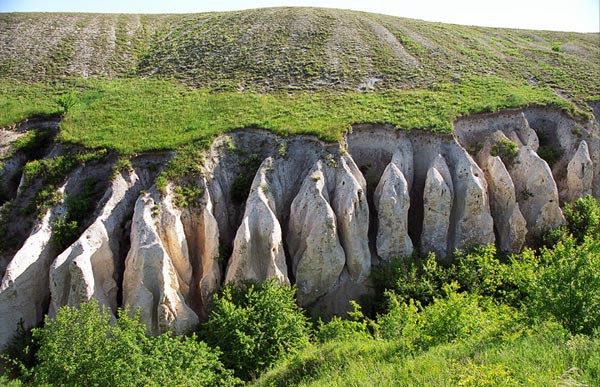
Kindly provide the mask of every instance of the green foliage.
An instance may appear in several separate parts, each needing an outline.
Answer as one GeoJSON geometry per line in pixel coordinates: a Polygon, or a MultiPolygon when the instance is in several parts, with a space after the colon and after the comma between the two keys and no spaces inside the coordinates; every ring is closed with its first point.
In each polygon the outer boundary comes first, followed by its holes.
{"type": "Polygon", "coordinates": [[[388,312],[378,318],[382,336],[388,339],[398,339],[406,351],[423,350],[435,345],[465,340],[482,341],[489,341],[503,335],[509,334],[518,321],[518,314],[515,309],[497,304],[490,300],[473,293],[457,292],[458,284],[452,283],[444,286],[443,291],[447,294],[442,298],[435,298],[432,303],[424,307],[420,303],[413,300],[406,301],[391,292],[386,293],[388,298],[388,312]]]}
{"type": "Polygon", "coordinates": [[[540,146],[537,152],[540,158],[544,159],[548,164],[552,168],[557,161],[561,158],[564,152],[561,148],[549,146],[540,146]]]}
{"type": "Polygon", "coordinates": [[[345,319],[335,316],[326,324],[320,318],[317,324],[315,336],[319,342],[324,342],[335,340],[367,339],[379,334],[379,328],[375,321],[369,319],[362,313],[360,305],[354,301],[350,301],[353,307],[353,311],[348,313],[350,319],[345,319]]]}
{"type": "Polygon", "coordinates": [[[208,321],[203,325],[203,336],[210,345],[217,347],[223,352],[222,359],[224,364],[235,371],[237,375],[245,379],[256,377],[261,372],[269,368],[279,359],[308,345],[309,327],[307,319],[297,307],[294,298],[295,290],[277,282],[272,278],[260,284],[248,282],[237,285],[229,285],[224,287],[218,296],[215,296],[213,308],[209,315],[208,321]]]}
{"type": "Polygon", "coordinates": [[[130,172],[134,170],[132,163],[130,159],[125,157],[122,157],[117,160],[113,166],[113,178],[115,177],[119,174],[125,172],[130,172]]]}
{"type": "Polygon", "coordinates": [[[569,231],[570,231],[577,241],[582,242],[586,236],[597,238],[600,236],[600,204],[595,198],[588,194],[585,198],[581,198],[572,203],[568,204],[564,206],[563,213],[567,221],[569,231]]]}
{"type": "Polygon", "coordinates": [[[95,193],[96,179],[88,178],[83,183],[79,193],[76,195],[66,197],[65,202],[65,212],[64,216],[53,221],[51,225],[53,233],[52,240],[58,250],[62,251],[72,244],[79,236],[80,226],[93,208],[93,203],[92,199],[95,193]]]}
{"type": "Polygon", "coordinates": [[[175,185],[174,189],[175,193],[173,201],[175,206],[181,208],[190,207],[197,207],[200,205],[201,201],[204,196],[204,189],[201,188],[196,184],[192,182],[185,182],[187,183],[175,185]]]}
{"type": "Polygon", "coordinates": [[[233,203],[239,205],[243,204],[248,197],[253,181],[255,175],[262,161],[258,155],[252,154],[248,155],[241,155],[246,157],[241,163],[240,162],[242,171],[234,177],[230,190],[230,197],[233,203]]]}
{"type": "MultiPolygon", "coordinates": [[[[296,134],[314,134],[325,140],[336,141],[356,123],[386,123],[403,130],[420,129],[448,133],[452,132],[452,121],[458,117],[481,112],[493,112],[503,108],[520,107],[532,104],[557,107],[577,116],[588,114],[576,109],[574,105],[557,96],[549,89],[513,80],[487,76],[468,76],[455,84],[442,79],[434,88],[400,90],[396,89],[371,93],[323,90],[314,92],[298,91],[291,93],[281,91],[265,94],[250,91],[238,92],[223,91],[217,92],[206,89],[189,89],[174,81],[130,78],[109,80],[101,79],[77,79],[65,80],[64,89],[78,89],[78,101],[63,119],[58,139],[94,148],[102,147],[115,150],[123,154],[166,149],[178,149],[183,153],[192,152],[194,142],[209,143],[218,135],[232,129],[255,127],[263,128],[284,136],[296,134]]],[[[50,95],[46,89],[28,90],[29,85],[6,85],[7,94],[3,98],[17,101],[22,95],[31,97],[30,105],[35,106],[50,95]]],[[[0,125],[10,124],[27,117],[25,107],[11,103],[5,112],[0,114],[0,125]]],[[[196,166],[196,162],[177,162],[179,166],[196,166]]],[[[0,91],[5,81],[0,80],[0,91]]],[[[48,114],[56,109],[47,109],[48,114]]]]}
{"type": "Polygon", "coordinates": [[[551,248],[542,248],[539,255],[530,259],[533,268],[528,272],[529,278],[525,281],[523,286],[529,295],[525,304],[535,318],[542,318],[554,317],[573,333],[580,333],[591,334],[600,327],[600,239],[586,237],[582,243],[578,244],[572,236],[566,236],[551,248]]]}
{"type": "MultiPolygon", "coordinates": [[[[473,309],[474,299],[467,297],[452,301],[459,307],[459,313],[443,311],[441,303],[435,314],[458,317],[458,333],[463,322],[474,332],[473,339],[455,339],[451,342],[430,346],[425,351],[417,349],[407,351],[405,336],[392,335],[384,340],[363,339],[355,338],[335,340],[309,347],[298,354],[281,362],[271,370],[261,376],[256,384],[260,386],[285,386],[290,385],[313,386],[378,386],[407,385],[412,386],[447,385],[451,386],[460,385],[476,386],[487,385],[596,385],[600,374],[600,338],[577,335],[571,335],[557,323],[549,322],[528,327],[515,320],[510,311],[496,310],[483,304],[473,309]],[[475,316],[471,316],[465,312],[475,310],[475,316]],[[506,320],[495,321],[495,315],[506,320]],[[508,329],[502,332],[502,327],[509,324],[508,329]],[[489,321],[491,326],[487,328],[483,326],[489,321]]],[[[407,312],[412,316],[419,316],[418,310],[407,312]]],[[[413,331],[407,329],[405,334],[415,338],[413,331]]],[[[445,325],[435,322],[435,326],[445,325]]]]}
{"type": "MultiPolygon", "coordinates": [[[[33,340],[32,329],[25,329],[22,320],[20,320],[13,338],[0,355],[0,361],[5,362],[4,372],[8,372],[20,376],[27,374],[28,370],[36,364],[35,354],[39,347],[38,343],[33,340]]],[[[2,368],[0,364],[0,372],[2,372],[2,368]]]]}
{"type": "Polygon", "coordinates": [[[394,259],[388,264],[374,270],[372,277],[376,298],[380,304],[384,293],[388,289],[394,291],[397,297],[407,301],[412,299],[425,306],[431,303],[434,299],[443,297],[444,293],[443,288],[453,282],[457,283],[460,291],[464,291],[483,296],[489,296],[508,304],[516,306],[523,295],[512,267],[508,264],[502,261],[493,244],[485,246],[476,246],[465,252],[458,250],[453,254],[451,266],[442,266],[436,260],[435,255],[431,253],[421,260],[417,257],[410,258],[394,259]]]}
{"type": "Polygon", "coordinates": [[[40,347],[37,353],[38,364],[30,371],[30,377],[34,385],[111,386],[119,385],[128,386],[140,385],[163,386],[197,385],[202,386],[231,385],[235,381],[218,360],[218,354],[193,337],[179,338],[166,334],[156,337],[146,337],[145,329],[138,316],[131,318],[124,312],[120,313],[115,325],[110,323],[110,311],[96,302],[83,303],[79,308],[63,307],[54,319],[46,319],[44,328],[34,329],[34,337],[39,343],[40,347]]]}
{"type": "Polygon", "coordinates": [[[76,240],[79,235],[79,226],[77,221],[72,220],[70,221],[64,218],[57,218],[51,225],[53,234],[52,237],[52,241],[56,247],[58,251],[63,251],[68,247],[76,240]]]}
{"type": "Polygon", "coordinates": [[[518,145],[514,142],[503,138],[494,144],[491,151],[491,156],[500,156],[503,162],[508,166],[512,165],[518,153],[518,145]]]}
{"type": "Polygon", "coordinates": [[[62,113],[62,114],[66,114],[76,103],[76,98],[74,94],[72,93],[67,93],[69,94],[64,94],[60,96],[56,99],[56,102],[59,106],[62,113]]]}

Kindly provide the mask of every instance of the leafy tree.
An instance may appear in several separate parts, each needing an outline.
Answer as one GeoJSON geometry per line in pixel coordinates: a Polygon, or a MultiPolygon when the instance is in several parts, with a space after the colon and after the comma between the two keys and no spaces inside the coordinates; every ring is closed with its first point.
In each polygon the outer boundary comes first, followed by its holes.
{"type": "Polygon", "coordinates": [[[285,355],[306,346],[309,341],[309,323],[295,303],[295,289],[282,284],[272,278],[262,283],[244,282],[238,285],[229,285],[224,287],[219,295],[215,297],[214,304],[207,323],[203,327],[203,334],[209,344],[221,348],[224,365],[235,370],[238,376],[247,379],[258,376],[260,372],[268,368],[285,355]]]}

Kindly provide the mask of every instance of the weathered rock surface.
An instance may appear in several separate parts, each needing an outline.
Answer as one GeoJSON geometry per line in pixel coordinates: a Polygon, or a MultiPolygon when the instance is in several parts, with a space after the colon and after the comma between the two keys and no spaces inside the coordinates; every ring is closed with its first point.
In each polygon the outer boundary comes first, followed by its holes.
{"type": "Polygon", "coordinates": [[[148,185],[150,178],[143,173],[141,177],[133,171],[119,173],[113,180],[111,186],[100,202],[105,203],[101,211],[92,225],[83,232],[79,239],[57,257],[52,264],[49,270],[51,299],[49,315],[54,316],[61,306],[68,305],[75,306],[94,297],[101,304],[107,306],[114,313],[117,307],[117,272],[119,268],[120,244],[123,223],[127,220],[140,190],[148,185]]]}
{"type": "Polygon", "coordinates": [[[453,171],[454,191],[454,202],[452,210],[450,235],[453,237],[450,241],[450,252],[456,249],[463,249],[475,245],[485,245],[489,243],[493,243],[495,239],[493,231],[493,220],[490,213],[486,181],[481,170],[468,154],[461,152],[457,157],[453,171]]]}
{"type": "Polygon", "coordinates": [[[195,328],[199,321],[198,317],[185,301],[189,293],[192,271],[185,236],[178,211],[173,208],[169,194],[161,201],[157,201],[158,193],[151,194],[144,194],[136,202],[131,231],[131,248],[125,262],[125,270],[123,282],[123,290],[124,304],[130,306],[132,311],[140,310],[142,319],[150,334],[158,334],[170,330],[178,334],[186,333],[195,328]]]}
{"type": "Polygon", "coordinates": [[[447,180],[443,175],[451,176],[446,163],[437,158],[427,173],[423,197],[424,209],[422,233],[421,238],[421,249],[423,253],[434,252],[439,259],[445,259],[447,252],[449,224],[454,196],[451,180],[447,180]],[[442,173],[437,169],[442,169],[442,173]]]}
{"type": "Polygon", "coordinates": [[[346,256],[346,266],[351,277],[354,282],[361,282],[367,279],[370,273],[371,261],[371,256],[368,244],[368,233],[369,211],[366,194],[366,182],[352,158],[345,154],[339,158],[339,164],[335,169],[335,178],[328,178],[333,189],[332,207],[336,215],[340,240],[346,256]]]}
{"type": "Polygon", "coordinates": [[[561,226],[565,221],[560,208],[557,188],[548,164],[542,159],[528,145],[519,149],[516,158],[509,171],[514,183],[517,200],[520,209],[527,223],[527,241],[532,242],[548,229],[561,226]]]}
{"type": "MultiPolygon", "coordinates": [[[[52,208],[34,227],[21,210],[34,198],[42,183],[16,185],[24,159],[15,160],[8,197],[16,207],[6,229],[14,245],[0,255],[0,273],[6,271],[0,287],[0,347],[9,341],[21,317],[27,328],[40,323],[49,306],[51,316],[63,305],[76,305],[93,297],[114,310],[122,304],[141,309],[143,321],[153,335],[169,330],[183,334],[205,319],[212,296],[223,282],[274,277],[298,287],[298,303],[319,315],[343,314],[350,309],[349,301],[368,293],[370,268],[394,257],[410,255],[416,243],[422,253],[434,252],[440,260],[447,260],[454,249],[495,242],[501,251],[517,252],[547,229],[565,223],[559,205],[590,193],[600,197],[600,140],[597,122],[579,122],[558,111],[545,108],[528,108],[462,118],[455,123],[456,135],[417,131],[399,131],[389,126],[360,124],[341,143],[326,143],[310,136],[284,138],[259,130],[232,131],[220,137],[205,155],[203,169],[195,176],[186,176],[185,184],[195,184],[193,204],[185,207],[171,185],[163,196],[154,187],[139,195],[152,184],[154,171],[171,155],[146,155],[155,162],[113,180],[96,209],[82,222],[83,234],[63,252],[53,250],[51,223],[66,211],[60,204],[52,208]],[[515,161],[490,156],[494,143],[507,138],[519,146],[515,161]],[[559,154],[551,168],[537,154],[559,154]],[[221,274],[221,265],[227,264],[226,276],[221,274]]],[[[106,189],[111,163],[104,161],[75,170],[61,189],[68,196],[77,193],[84,177],[100,177],[102,182],[95,202],[106,189]]],[[[45,159],[64,153],[64,146],[48,144],[45,159]]]]}
{"type": "Polygon", "coordinates": [[[594,170],[592,161],[589,152],[587,143],[585,141],[581,141],[577,151],[567,166],[567,193],[565,194],[567,202],[572,202],[580,198],[591,194],[594,175],[594,170]]]}
{"type": "Polygon", "coordinates": [[[288,270],[283,245],[283,238],[281,226],[275,213],[276,209],[275,198],[281,194],[276,184],[269,184],[269,175],[272,171],[271,166],[273,161],[269,158],[263,162],[253,182],[243,219],[235,237],[233,252],[228,265],[225,282],[233,282],[245,279],[263,281],[270,277],[274,277],[283,282],[289,283],[288,270]]]}
{"type": "Polygon", "coordinates": [[[395,161],[401,157],[394,157],[391,162],[386,168],[375,191],[374,198],[374,204],[377,211],[378,220],[377,241],[376,239],[377,254],[385,260],[390,260],[395,257],[409,257],[413,251],[413,244],[408,234],[408,213],[410,205],[409,185],[401,170],[403,162],[399,165],[395,161]]]}
{"type": "MultiPolygon", "coordinates": [[[[0,286],[0,349],[8,344],[15,332],[21,320],[25,329],[35,326],[42,322],[44,315],[47,311],[49,297],[48,268],[56,254],[54,245],[51,241],[52,237],[52,222],[64,215],[65,209],[62,202],[46,212],[43,218],[36,223],[30,235],[9,263],[0,286]]],[[[66,192],[77,180],[82,169],[78,169],[64,185],[59,188],[60,193],[66,192]]]]}
{"type": "MultiPolygon", "coordinates": [[[[219,231],[216,219],[213,214],[213,205],[209,191],[205,189],[202,202],[199,208],[188,208],[184,210],[181,218],[187,238],[188,249],[193,273],[189,301],[190,305],[196,312],[202,320],[206,319],[212,297],[221,284],[221,270],[219,264],[219,231]]],[[[204,181],[203,187],[207,186],[204,181]]]]}
{"type": "Polygon", "coordinates": [[[500,157],[487,156],[482,163],[488,184],[491,211],[498,236],[497,242],[500,250],[506,252],[519,252],[524,245],[527,232],[525,220],[516,201],[516,196],[513,181],[500,157]]]}
{"type": "Polygon", "coordinates": [[[329,203],[329,195],[326,186],[326,180],[322,170],[322,164],[319,160],[316,166],[306,178],[298,194],[292,203],[290,216],[288,236],[288,246],[292,262],[292,268],[296,283],[298,301],[301,306],[308,306],[332,289],[338,280],[344,268],[346,258],[338,237],[337,223],[335,214],[329,203]]]}

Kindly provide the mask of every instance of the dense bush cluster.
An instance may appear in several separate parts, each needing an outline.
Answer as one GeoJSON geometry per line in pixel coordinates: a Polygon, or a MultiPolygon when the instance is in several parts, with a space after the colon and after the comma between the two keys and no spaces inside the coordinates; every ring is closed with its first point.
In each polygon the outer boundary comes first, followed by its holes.
{"type": "Polygon", "coordinates": [[[294,302],[295,290],[272,279],[260,284],[251,282],[225,286],[215,298],[209,318],[197,335],[181,338],[167,334],[148,338],[139,319],[121,311],[115,321],[106,309],[93,302],[74,308],[66,307],[30,335],[25,331],[5,355],[21,378],[9,381],[5,375],[0,383],[43,385],[235,385],[251,381],[259,385],[291,385],[304,383],[319,385],[427,385],[439,383],[454,385],[597,385],[600,378],[600,245],[599,230],[600,206],[593,198],[587,197],[565,207],[567,225],[546,235],[546,246],[511,256],[500,255],[492,245],[455,253],[453,264],[446,267],[437,264],[434,256],[397,259],[373,274],[375,295],[370,304],[356,304],[346,320],[336,316],[328,322],[315,321],[313,326],[294,302]]]}

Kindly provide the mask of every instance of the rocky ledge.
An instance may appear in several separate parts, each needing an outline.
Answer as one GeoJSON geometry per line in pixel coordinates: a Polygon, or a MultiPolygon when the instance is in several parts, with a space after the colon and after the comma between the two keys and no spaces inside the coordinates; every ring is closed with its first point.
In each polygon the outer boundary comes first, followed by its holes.
{"type": "MultiPolygon", "coordinates": [[[[10,200],[10,218],[5,237],[14,241],[0,258],[0,347],[9,342],[21,320],[25,328],[40,324],[45,314],[54,315],[61,306],[78,304],[94,297],[114,313],[119,305],[141,310],[142,318],[152,335],[169,330],[184,334],[205,319],[212,295],[222,284],[249,279],[260,281],[272,276],[297,287],[299,304],[317,314],[343,314],[349,307],[348,301],[367,293],[370,269],[394,258],[433,252],[441,262],[448,262],[451,252],[476,244],[494,243],[503,251],[516,253],[546,230],[564,224],[561,205],[588,194],[600,197],[600,140],[597,121],[577,122],[560,112],[545,108],[530,108],[464,118],[455,122],[455,135],[415,131],[399,131],[383,125],[356,125],[341,143],[327,143],[310,136],[283,138],[261,130],[236,130],[218,138],[205,153],[203,171],[189,179],[195,198],[182,204],[182,191],[172,184],[160,190],[153,184],[160,170],[173,155],[169,152],[133,156],[130,167],[112,176],[113,155],[75,168],[58,188],[63,198],[80,193],[85,180],[94,177],[98,194],[94,210],[86,215],[84,232],[62,252],[53,241],[53,221],[65,216],[65,199],[60,200],[37,219],[28,219],[19,211],[31,198],[36,186],[19,177],[27,160],[18,151],[2,163],[2,194],[10,200]]],[[[1,149],[5,151],[27,128],[3,131],[1,149]]],[[[44,157],[51,158],[68,151],[56,144],[49,146],[44,157]]]]}

